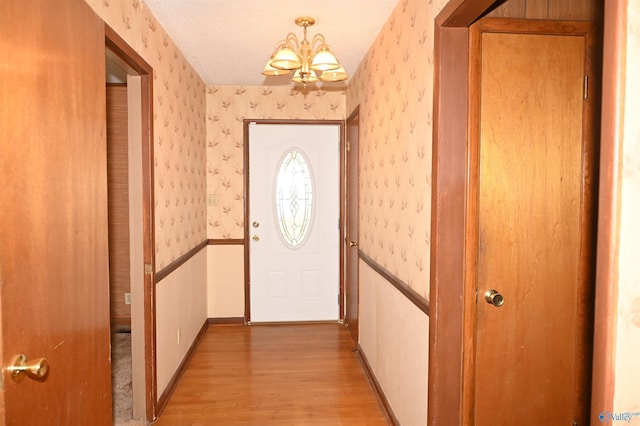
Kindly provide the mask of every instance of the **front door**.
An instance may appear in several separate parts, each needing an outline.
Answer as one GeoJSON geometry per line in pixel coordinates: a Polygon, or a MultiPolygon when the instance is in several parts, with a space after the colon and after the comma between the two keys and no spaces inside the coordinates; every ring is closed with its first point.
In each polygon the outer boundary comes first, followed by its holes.
{"type": "Polygon", "coordinates": [[[265,124],[249,123],[249,194],[250,293],[250,321],[257,322],[339,320],[339,198],[340,126],[323,124],[265,124]]]}
{"type": "Polygon", "coordinates": [[[595,173],[595,148],[592,124],[596,119],[593,106],[597,91],[584,85],[590,72],[588,47],[593,34],[588,23],[564,23],[499,20],[486,20],[472,26],[472,90],[479,94],[477,156],[478,166],[477,223],[477,282],[475,288],[475,318],[476,322],[474,421],[476,425],[500,425],[587,424],[591,344],[588,337],[592,316],[595,173]]]}
{"type": "Polygon", "coordinates": [[[1,145],[0,168],[1,193],[0,248],[2,389],[0,396],[2,403],[0,424],[32,425],[111,424],[111,381],[108,265],[105,82],[105,41],[104,24],[84,1],[21,0],[0,2],[0,94],[1,145]],[[26,372],[10,371],[11,365],[20,364],[21,355],[26,372]]]}

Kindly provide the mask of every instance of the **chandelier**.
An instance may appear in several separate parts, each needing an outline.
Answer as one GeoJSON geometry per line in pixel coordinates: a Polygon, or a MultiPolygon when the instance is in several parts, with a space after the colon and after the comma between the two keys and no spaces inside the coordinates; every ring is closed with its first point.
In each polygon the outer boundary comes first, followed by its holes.
{"type": "Polygon", "coordinates": [[[292,79],[293,83],[302,83],[305,87],[309,83],[314,83],[320,80],[324,82],[334,82],[347,80],[348,76],[345,70],[336,58],[330,46],[326,44],[323,34],[316,34],[310,43],[307,39],[307,28],[315,24],[315,19],[311,17],[300,17],[295,20],[296,25],[303,27],[303,39],[300,43],[294,33],[289,33],[284,40],[278,42],[274,51],[262,72],[265,76],[275,76],[286,75],[294,72],[292,79]]]}

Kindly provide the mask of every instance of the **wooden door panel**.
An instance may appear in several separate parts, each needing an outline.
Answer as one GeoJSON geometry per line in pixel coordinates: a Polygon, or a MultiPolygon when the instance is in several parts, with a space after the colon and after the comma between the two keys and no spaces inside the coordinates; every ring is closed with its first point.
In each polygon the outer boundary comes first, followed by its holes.
{"type": "Polygon", "coordinates": [[[104,24],[83,1],[64,1],[24,0],[0,3],[0,44],[3,58],[0,73],[2,148],[0,175],[3,183],[0,257],[3,367],[7,366],[15,356],[22,353],[29,359],[48,358],[49,370],[44,380],[26,379],[16,384],[4,370],[5,424],[54,425],[76,424],[83,419],[94,425],[111,425],[111,391],[110,368],[106,170],[104,24]]]}
{"type": "Polygon", "coordinates": [[[583,347],[584,323],[579,320],[585,308],[585,288],[593,284],[580,272],[584,239],[590,240],[592,227],[583,220],[584,205],[592,188],[584,185],[583,152],[587,144],[583,129],[583,78],[585,74],[585,37],[581,35],[525,34],[486,31],[480,35],[480,95],[477,284],[475,382],[475,425],[514,424],[571,424],[574,419],[582,417],[585,407],[578,407],[578,396],[584,383],[583,352],[590,349],[583,347]],[[504,303],[500,308],[485,302],[484,293],[493,288],[504,296],[504,303]]]}

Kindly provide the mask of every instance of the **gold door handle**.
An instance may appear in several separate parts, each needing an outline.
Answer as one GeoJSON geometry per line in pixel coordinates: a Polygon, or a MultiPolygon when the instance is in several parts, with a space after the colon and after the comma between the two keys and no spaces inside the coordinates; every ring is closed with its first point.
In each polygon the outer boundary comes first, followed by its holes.
{"type": "Polygon", "coordinates": [[[28,374],[31,378],[42,379],[47,375],[48,369],[48,362],[46,358],[41,358],[28,361],[25,355],[19,354],[14,360],[12,365],[6,368],[11,374],[12,379],[17,383],[21,382],[28,374]]]}
{"type": "Polygon", "coordinates": [[[349,247],[354,247],[358,245],[358,242],[356,241],[350,241],[349,245],[351,246],[349,247]]]}
{"type": "Polygon", "coordinates": [[[259,241],[260,239],[261,238],[257,235],[255,235],[251,238],[255,241],[259,241]]]}
{"type": "Polygon", "coordinates": [[[485,292],[485,301],[490,304],[495,306],[496,307],[501,307],[504,303],[504,298],[500,293],[495,290],[492,289],[485,292]]]}
{"type": "Polygon", "coordinates": [[[254,228],[258,228],[260,225],[261,224],[257,221],[254,221],[252,224],[252,225],[254,228]]]}

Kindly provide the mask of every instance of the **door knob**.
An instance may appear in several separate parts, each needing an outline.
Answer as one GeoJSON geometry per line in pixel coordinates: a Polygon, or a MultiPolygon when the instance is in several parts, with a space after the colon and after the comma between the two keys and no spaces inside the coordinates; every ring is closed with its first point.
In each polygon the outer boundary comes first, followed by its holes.
{"type": "Polygon", "coordinates": [[[17,383],[21,382],[27,375],[37,379],[43,379],[46,375],[48,371],[48,362],[46,358],[41,358],[28,361],[25,355],[19,354],[14,360],[12,365],[6,368],[11,374],[12,379],[17,383]]]}
{"type": "Polygon", "coordinates": [[[252,224],[252,225],[254,228],[258,228],[260,225],[261,224],[257,221],[254,221],[252,224]]]}
{"type": "Polygon", "coordinates": [[[491,289],[492,290],[487,290],[485,293],[485,301],[490,304],[495,306],[498,307],[502,306],[504,303],[504,298],[500,293],[495,290],[491,289]]]}
{"type": "Polygon", "coordinates": [[[257,235],[255,235],[251,238],[255,241],[259,241],[260,237],[257,235]]]}
{"type": "Polygon", "coordinates": [[[357,246],[358,242],[356,241],[350,241],[349,245],[351,246],[349,247],[353,247],[357,246]]]}

